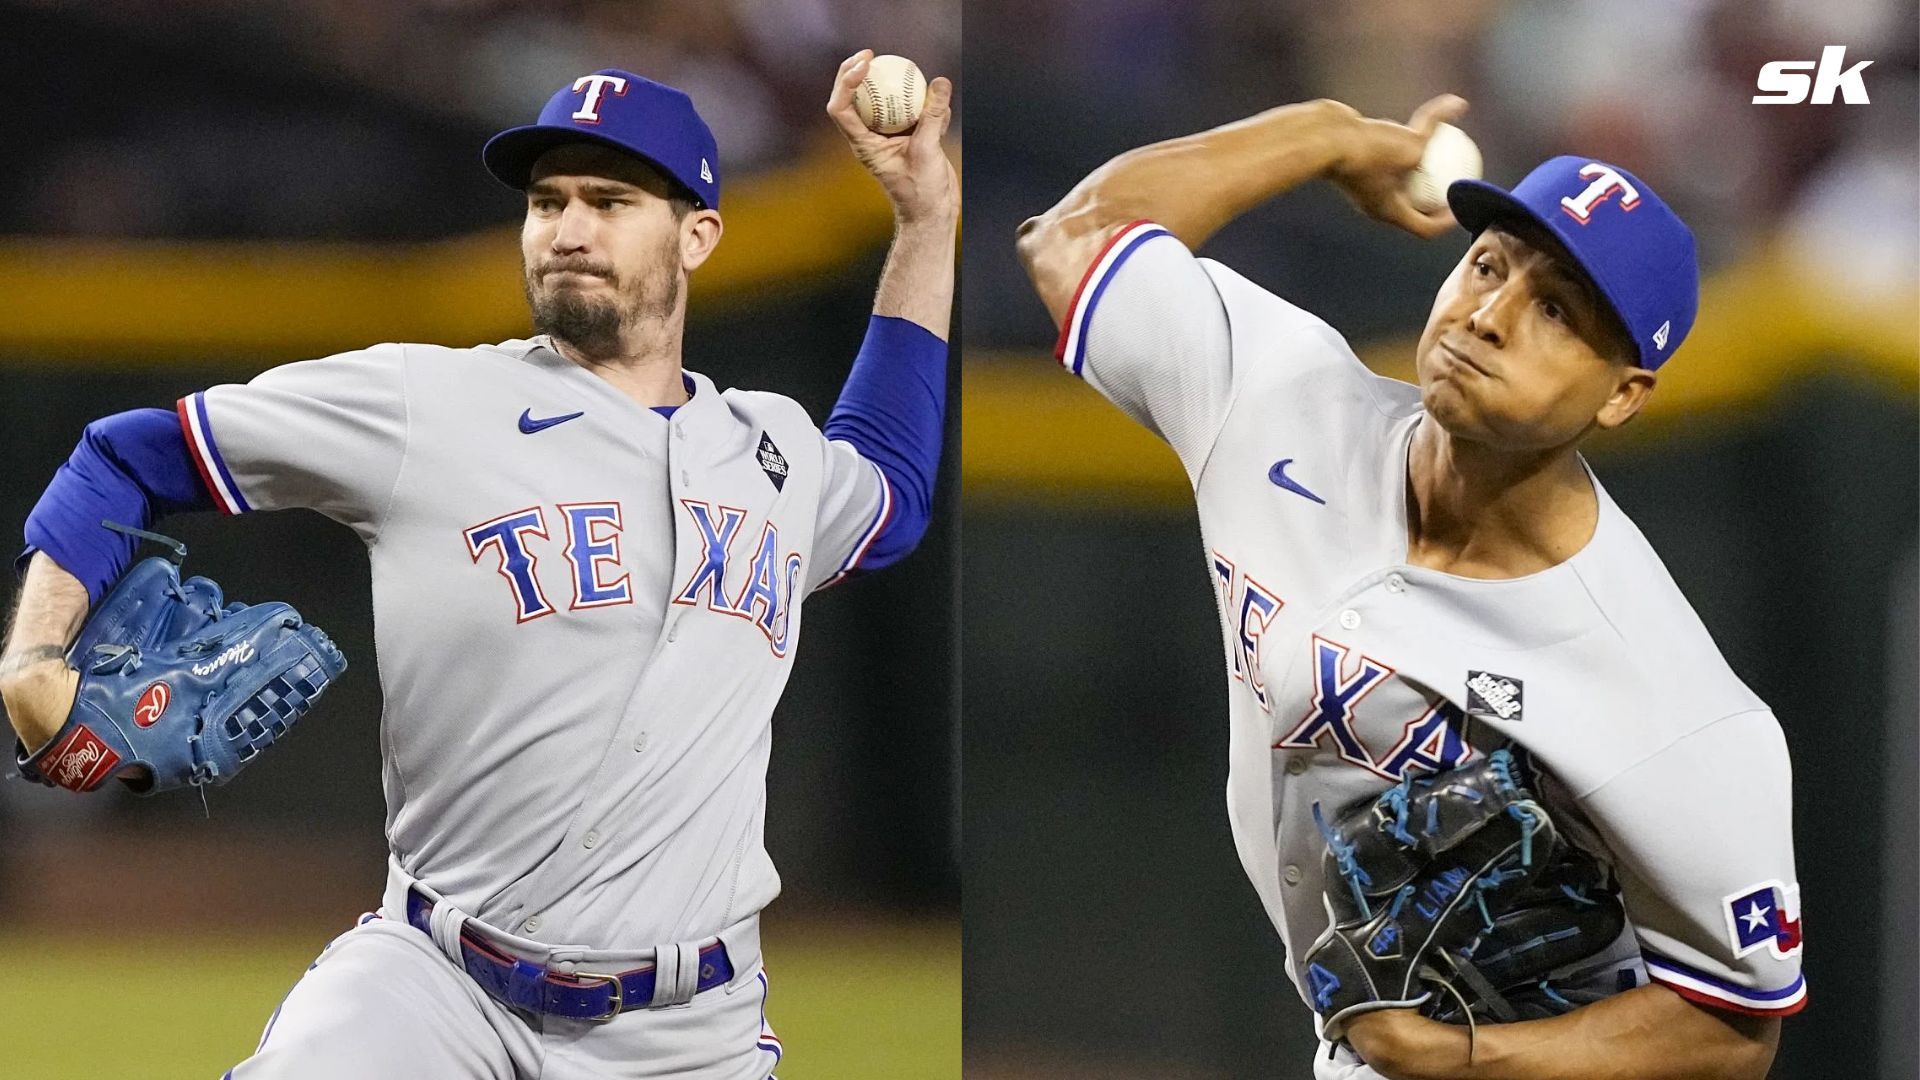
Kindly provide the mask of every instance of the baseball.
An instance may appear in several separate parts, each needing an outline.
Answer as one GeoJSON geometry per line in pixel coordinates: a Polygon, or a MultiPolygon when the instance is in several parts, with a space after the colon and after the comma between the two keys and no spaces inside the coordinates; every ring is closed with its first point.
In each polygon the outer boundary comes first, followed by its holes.
{"type": "Polygon", "coordinates": [[[1446,188],[1455,180],[1482,177],[1482,154],[1474,142],[1462,129],[1440,122],[1427,143],[1420,164],[1408,175],[1407,192],[1415,209],[1423,213],[1432,213],[1446,208],[1446,188]]]}
{"type": "Polygon", "coordinates": [[[866,76],[854,92],[854,105],[862,120],[870,130],[883,135],[899,135],[915,127],[924,103],[927,83],[924,75],[915,63],[901,56],[884,54],[876,56],[870,61],[866,76]]]}

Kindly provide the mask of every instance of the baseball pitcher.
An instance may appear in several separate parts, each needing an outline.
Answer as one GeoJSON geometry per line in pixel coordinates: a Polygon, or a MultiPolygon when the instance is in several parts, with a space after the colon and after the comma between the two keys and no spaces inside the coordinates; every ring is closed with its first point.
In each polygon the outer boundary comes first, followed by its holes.
{"type": "Polygon", "coordinates": [[[86,791],[113,779],[148,790],[223,782],[297,720],[346,660],[286,605],[228,605],[206,578],[179,579],[175,560],[150,559],[127,571],[136,531],[166,512],[314,509],[356,531],[371,553],[390,870],[380,908],[333,942],[294,987],[232,1078],[769,1077],[782,1051],[768,1023],[757,915],[780,888],[762,841],[771,714],[789,675],[810,594],[905,557],[926,529],[941,438],[958,201],[956,177],[942,147],[953,87],[935,79],[916,130],[890,138],[867,130],[852,103],[872,55],[864,49],[840,66],[826,110],[892,201],[897,226],[864,344],[824,427],[779,394],[725,389],[681,364],[688,280],[721,242],[721,156],[686,94],[618,68],[581,75],[553,94],[535,124],[504,131],[484,146],[485,167],[524,196],[523,275],[535,336],[466,348],[390,343],[297,364],[93,423],[26,522],[25,580],[0,674],[23,774],[86,791]]]}
{"type": "Polygon", "coordinates": [[[1462,115],[1466,102],[1450,95],[1429,101],[1403,126],[1328,100],[1290,106],[1118,156],[1021,229],[1018,252],[1059,329],[1059,362],[1173,447],[1193,486],[1223,633],[1231,719],[1229,813],[1238,855],[1286,949],[1288,974],[1319,1020],[1318,1078],[1576,1080],[1764,1076],[1784,1017],[1805,1004],[1787,753],[1776,718],[1733,673],[1655,553],[1579,456],[1587,437],[1628,423],[1645,405],[1696,317],[1698,278],[1692,234],[1642,178],[1590,156],[1554,157],[1509,190],[1476,180],[1452,183],[1446,209],[1416,211],[1404,186],[1437,123],[1462,115]],[[1315,177],[1333,183],[1369,216],[1432,239],[1464,226],[1469,248],[1437,292],[1415,356],[1418,386],[1372,375],[1328,324],[1194,250],[1238,214],[1315,177]]]}

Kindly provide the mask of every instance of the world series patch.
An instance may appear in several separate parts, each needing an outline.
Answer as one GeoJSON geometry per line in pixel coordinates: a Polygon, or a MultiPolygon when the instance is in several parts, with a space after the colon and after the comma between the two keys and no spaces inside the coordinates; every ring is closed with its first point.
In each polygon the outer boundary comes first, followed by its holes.
{"type": "Polygon", "coordinates": [[[1523,696],[1523,685],[1520,680],[1484,671],[1470,671],[1467,678],[1467,712],[1472,715],[1488,716],[1509,721],[1522,720],[1523,696]]]}
{"type": "Polygon", "coordinates": [[[789,464],[772,441],[769,434],[763,431],[756,453],[758,463],[778,491],[783,489],[784,482],[789,473],[789,464]]]}

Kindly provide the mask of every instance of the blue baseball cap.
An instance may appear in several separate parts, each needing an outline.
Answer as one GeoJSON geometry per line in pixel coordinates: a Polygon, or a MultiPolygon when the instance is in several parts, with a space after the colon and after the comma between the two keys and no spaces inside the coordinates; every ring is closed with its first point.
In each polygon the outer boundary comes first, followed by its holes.
{"type": "Polygon", "coordinates": [[[1492,223],[1516,219],[1533,222],[1558,239],[1599,290],[1630,333],[1644,369],[1656,369],[1676,351],[1694,323],[1698,307],[1699,275],[1694,238],[1690,230],[1652,189],[1626,170],[1591,158],[1562,155],[1537,167],[1509,191],[1482,180],[1458,180],[1449,185],[1447,196],[1457,222],[1476,235],[1492,223]]]}
{"type": "Polygon", "coordinates": [[[535,124],[508,129],[492,137],[483,148],[483,163],[498,180],[519,191],[528,186],[534,161],[547,150],[569,142],[588,141],[607,145],[645,160],[685,188],[701,207],[717,208],[720,192],[716,139],[686,93],[624,70],[606,69],[579,78],[550,97],[535,124]]]}

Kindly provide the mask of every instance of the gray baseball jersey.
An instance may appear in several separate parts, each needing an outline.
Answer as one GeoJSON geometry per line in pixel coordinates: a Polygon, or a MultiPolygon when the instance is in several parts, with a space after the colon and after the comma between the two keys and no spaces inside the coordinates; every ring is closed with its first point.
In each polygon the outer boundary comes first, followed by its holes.
{"type": "Polygon", "coordinates": [[[893,505],[884,476],[845,442],[827,441],[796,402],[767,392],[718,391],[705,375],[686,375],[692,399],[668,417],[643,407],[536,338],[463,349],[397,343],[274,368],[244,385],[220,385],[181,400],[179,410],[203,476],[226,512],[309,507],[355,529],[370,550],[389,845],[401,870],[487,925],[533,940],[625,948],[709,938],[757,912],[778,893],[779,879],[762,843],[771,713],[790,673],[806,595],[854,569],[893,505]]]}
{"type": "Polygon", "coordinates": [[[1416,771],[1448,768],[1510,741],[1527,747],[1559,781],[1551,797],[1619,878],[1631,928],[1611,954],[1579,974],[1588,989],[1623,990],[1650,976],[1692,1000],[1745,1013],[1782,1016],[1804,1004],[1799,907],[1791,839],[1789,757],[1772,713],[1733,673],[1648,543],[1595,479],[1600,518],[1593,539],[1567,562],[1516,580],[1474,580],[1407,564],[1407,451],[1423,415],[1418,388],[1368,372],[1330,326],[1216,263],[1198,259],[1164,229],[1142,221],[1119,232],[1090,267],[1061,332],[1061,362],[1173,447],[1192,482],[1222,623],[1231,708],[1230,815],[1239,857],[1288,948],[1290,976],[1305,993],[1301,956],[1328,924],[1313,803],[1342,808],[1416,771]]]}

